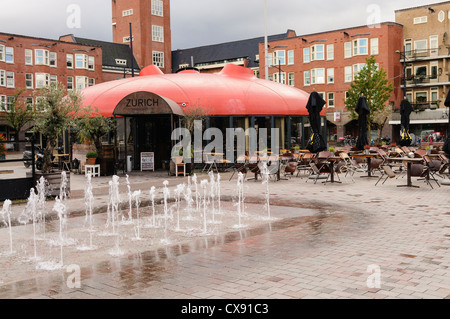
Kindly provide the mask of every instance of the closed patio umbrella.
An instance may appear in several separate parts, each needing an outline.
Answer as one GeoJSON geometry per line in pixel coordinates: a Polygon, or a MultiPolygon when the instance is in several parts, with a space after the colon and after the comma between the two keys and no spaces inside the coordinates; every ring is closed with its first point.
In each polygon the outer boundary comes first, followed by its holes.
{"type": "Polygon", "coordinates": [[[310,95],[306,107],[309,113],[309,116],[312,133],[307,145],[307,149],[312,153],[317,153],[326,150],[327,146],[323,138],[320,133],[321,125],[320,113],[326,103],[323,99],[317,92],[313,91],[310,95]]]}
{"type": "Polygon", "coordinates": [[[445,106],[449,107],[449,112],[448,114],[449,120],[447,128],[447,137],[443,147],[443,151],[448,155],[450,155],[450,90],[447,95],[446,99],[444,103],[445,106]]]}
{"type": "Polygon", "coordinates": [[[369,144],[368,140],[367,131],[367,117],[370,112],[368,107],[366,98],[362,95],[358,100],[357,106],[356,106],[355,110],[358,115],[358,125],[359,131],[356,146],[359,150],[363,150],[365,145],[369,144]]]}
{"type": "Polygon", "coordinates": [[[412,139],[409,133],[410,117],[410,115],[412,111],[413,110],[411,105],[408,100],[404,99],[401,103],[400,109],[401,119],[401,136],[400,143],[399,141],[400,146],[410,146],[412,139]]]}

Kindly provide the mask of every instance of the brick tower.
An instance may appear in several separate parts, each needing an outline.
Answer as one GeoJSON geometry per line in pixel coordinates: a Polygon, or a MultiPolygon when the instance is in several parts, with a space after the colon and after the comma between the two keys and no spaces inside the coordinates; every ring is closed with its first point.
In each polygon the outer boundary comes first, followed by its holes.
{"type": "Polygon", "coordinates": [[[170,0],[112,0],[112,12],[113,42],[125,44],[130,44],[130,22],[133,39],[133,53],[141,69],[149,65],[157,65],[165,73],[171,73],[171,40],[170,17],[170,0]]]}

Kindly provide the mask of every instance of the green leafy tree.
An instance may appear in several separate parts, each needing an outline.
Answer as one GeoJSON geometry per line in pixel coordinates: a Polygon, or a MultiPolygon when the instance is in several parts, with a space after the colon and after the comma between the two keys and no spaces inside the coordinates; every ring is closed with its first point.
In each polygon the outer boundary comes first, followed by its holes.
{"type": "MultiPolygon", "coordinates": [[[[8,125],[13,128],[16,133],[19,134],[23,127],[34,120],[34,112],[32,107],[29,107],[21,96],[25,89],[21,89],[16,92],[12,98],[10,107],[7,111],[7,105],[0,105],[0,109],[5,112],[5,119],[8,125]]],[[[16,137],[19,139],[19,136],[16,137]]]]}
{"type": "MultiPolygon", "coordinates": [[[[366,57],[366,64],[355,77],[348,92],[348,97],[345,101],[346,108],[351,112],[350,116],[354,119],[358,119],[358,115],[355,110],[359,98],[363,95],[366,97],[370,113],[367,118],[367,126],[370,130],[372,124],[383,123],[384,119],[380,121],[380,115],[383,119],[383,114],[386,114],[385,108],[391,108],[386,103],[389,99],[394,89],[392,84],[387,78],[386,72],[383,68],[379,68],[377,64],[374,56],[366,57]]],[[[383,128],[383,125],[379,125],[378,129],[383,128]]]]}
{"type": "Polygon", "coordinates": [[[52,161],[53,151],[57,144],[58,138],[63,136],[64,131],[70,126],[73,126],[77,113],[80,108],[82,98],[80,93],[75,91],[67,91],[63,85],[58,82],[56,83],[51,83],[50,86],[35,91],[36,99],[35,106],[36,114],[34,131],[40,133],[47,138],[47,143],[44,150],[43,173],[50,173],[52,169],[52,161]]]}
{"type": "Polygon", "coordinates": [[[98,154],[98,158],[101,159],[103,158],[102,138],[111,132],[114,132],[116,129],[116,122],[110,118],[106,118],[99,113],[97,108],[91,106],[87,106],[83,111],[80,119],[77,123],[78,134],[80,138],[85,139],[92,140],[96,148],[98,154]]]}

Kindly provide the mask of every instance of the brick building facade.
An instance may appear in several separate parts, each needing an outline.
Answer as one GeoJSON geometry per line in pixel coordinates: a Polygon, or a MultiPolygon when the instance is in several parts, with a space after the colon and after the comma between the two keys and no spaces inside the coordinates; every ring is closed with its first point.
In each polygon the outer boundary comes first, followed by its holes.
{"type": "MultiPolygon", "coordinates": [[[[327,102],[328,138],[342,137],[349,134],[355,136],[357,135],[356,127],[344,105],[346,94],[355,76],[364,65],[366,60],[370,55],[374,55],[379,66],[386,70],[387,76],[395,88],[388,103],[398,108],[402,99],[401,78],[402,65],[396,51],[401,50],[403,33],[402,25],[391,22],[385,22],[376,27],[362,26],[318,33],[299,36],[276,41],[269,41],[268,48],[269,79],[299,88],[309,93],[313,91],[319,92],[327,102]]],[[[265,56],[264,43],[260,43],[259,47],[261,79],[265,77],[265,56]]],[[[390,135],[390,131],[386,131],[385,135],[390,135]]]]}
{"type": "Polygon", "coordinates": [[[112,0],[112,14],[113,36],[113,42],[125,44],[130,44],[130,22],[132,27],[131,27],[133,51],[140,69],[152,64],[157,66],[165,73],[170,73],[172,70],[171,63],[171,39],[170,16],[170,0],[112,0]]]}

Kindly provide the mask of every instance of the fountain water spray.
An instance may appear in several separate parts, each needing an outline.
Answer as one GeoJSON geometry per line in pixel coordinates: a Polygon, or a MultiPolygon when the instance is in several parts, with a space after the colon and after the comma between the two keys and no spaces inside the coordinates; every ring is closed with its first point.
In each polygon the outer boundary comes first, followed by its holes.
{"type": "Polygon", "coordinates": [[[46,179],[42,176],[41,177],[35,186],[38,198],[37,204],[36,206],[38,219],[39,219],[42,226],[42,229],[45,237],[46,220],[45,219],[46,215],[46,211],[45,207],[46,197],[48,193],[48,183],[46,179]]]}
{"type": "Polygon", "coordinates": [[[37,210],[38,196],[36,194],[34,188],[30,188],[30,194],[28,198],[26,207],[24,209],[18,219],[20,223],[25,224],[29,222],[31,220],[33,224],[33,232],[34,254],[34,260],[38,260],[37,255],[36,232],[37,212],[37,210]]]}
{"type": "Polygon", "coordinates": [[[59,232],[60,252],[60,266],[64,265],[63,264],[63,248],[65,239],[64,238],[63,232],[63,228],[67,220],[67,213],[66,206],[62,201],[60,198],[56,197],[54,207],[53,205],[53,210],[57,212],[59,220],[59,232]]]}
{"type": "Polygon", "coordinates": [[[184,192],[184,198],[186,203],[186,207],[185,210],[187,211],[188,215],[185,219],[186,220],[193,220],[192,213],[192,208],[194,200],[193,201],[192,195],[190,179],[190,175],[188,178],[188,184],[184,192]]]}
{"type": "Polygon", "coordinates": [[[155,193],[156,189],[153,185],[150,190],[150,195],[152,206],[152,227],[156,227],[155,210],[155,193]]]}
{"type": "Polygon", "coordinates": [[[185,184],[178,184],[174,192],[175,194],[176,203],[177,215],[177,226],[176,231],[180,231],[180,205],[181,195],[184,191],[185,187],[185,184]]]}
{"type": "Polygon", "coordinates": [[[214,177],[214,172],[212,171],[211,171],[208,173],[210,178],[210,200],[212,208],[212,222],[214,225],[215,221],[215,185],[216,185],[214,177]]]}
{"type": "Polygon", "coordinates": [[[128,192],[129,210],[128,215],[128,219],[127,221],[123,215],[122,218],[122,222],[127,224],[131,224],[133,223],[132,210],[132,198],[133,194],[132,194],[128,175],[126,175],[126,181],[128,192]]]}
{"type": "Polygon", "coordinates": [[[92,241],[93,237],[92,235],[94,231],[93,226],[93,204],[94,198],[92,190],[92,184],[91,180],[92,176],[90,172],[89,171],[86,175],[85,201],[85,214],[86,212],[85,221],[85,227],[88,222],[89,224],[88,228],[89,236],[89,246],[84,246],[77,248],[80,250],[90,250],[94,249],[93,243],[92,241]]]}
{"type": "Polygon", "coordinates": [[[221,193],[220,189],[221,187],[220,182],[221,178],[220,174],[217,174],[216,188],[217,190],[218,206],[218,213],[221,214],[221,193]]]}
{"type": "Polygon", "coordinates": [[[201,183],[201,187],[203,190],[203,210],[204,232],[206,235],[207,231],[206,215],[207,199],[207,187],[208,181],[206,180],[202,180],[201,183]]]}
{"type": "Polygon", "coordinates": [[[194,174],[192,180],[195,186],[196,198],[196,209],[198,212],[200,208],[198,187],[197,176],[198,175],[194,174]]]}
{"type": "Polygon", "coordinates": [[[264,162],[262,166],[261,172],[262,176],[262,182],[263,186],[265,183],[266,187],[266,193],[265,198],[266,196],[266,202],[264,206],[267,212],[267,218],[270,219],[271,219],[270,207],[270,198],[269,183],[270,173],[266,163],[264,162]]]}
{"type": "Polygon", "coordinates": [[[140,240],[141,239],[140,234],[140,227],[141,229],[140,223],[139,206],[141,202],[140,199],[141,194],[141,190],[137,190],[139,191],[134,191],[131,198],[135,200],[136,211],[136,215],[137,225],[135,229],[135,233],[136,237],[135,238],[136,240],[140,240]]]}
{"type": "Polygon", "coordinates": [[[244,186],[244,176],[245,175],[240,172],[238,174],[237,184],[238,198],[238,204],[237,202],[238,208],[238,223],[237,228],[242,228],[243,226],[241,222],[241,218],[244,213],[244,190],[243,192],[244,186]]]}
{"type": "Polygon", "coordinates": [[[5,200],[3,206],[3,207],[0,213],[2,217],[2,221],[5,225],[5,226],[9,227],[10,249],[10,254],[13,254],[13,244],[12,235],[11,216],[11,207],[12,203],[11,200],[5,200]]]}
{"type": "Polygon", "coordinates": [[[109,193],[110,204],[107,206],[110,207],[110,213],[108,217],[110,220],[107,221],[107,227],[109,224],[109,222],[112,222],[113,232],[116,236],[116,245],[114,249],[110,251],[110,255],[117,256],[124,255],[120,248],[120,223],[118,222],[119,212],[120,197],[119,192],[119,176],[114,175],[109,183],[110,187],[110,195],[109,193]],[[117,221],[117,230],[115,227],[117,221]]]}
{"type": "Polygon", "coordinates": [[[68,181],[67,176],[65,171],[62,171],[61,176],[60,194],[59,198],[60,198],[61,201],[65,201],[66,200],[68,196],[67,187],[68,181]]]}
{"type": "Polygon", "coordinates": [[[170,195],[170,191],[167,186],[169,183],[166,179],[163,183],[164,187],[163,189],[164,201],[164,240],[161,241],[164,243],[169,243],[167,237],[167,229],[168,209],[168,199],[170,195]]]}

